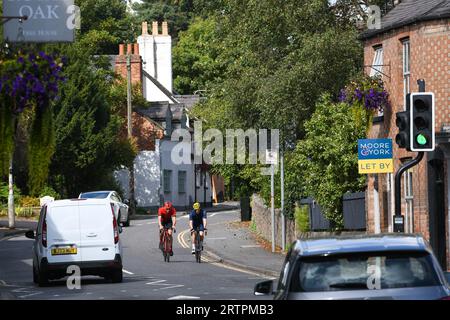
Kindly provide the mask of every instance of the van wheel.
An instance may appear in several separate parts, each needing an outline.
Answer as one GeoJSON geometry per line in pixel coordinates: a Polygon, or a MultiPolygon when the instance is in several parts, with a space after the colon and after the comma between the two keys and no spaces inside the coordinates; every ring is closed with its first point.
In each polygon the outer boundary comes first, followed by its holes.
{"type": "Polygon", "coordinates": [[[33,262],[33,282],[36,284],[38,284],[38,276],[36,270],[36,269],[34,261],[33,262]]]}
{"type": "Polygon", "coordinates": [[[121,283],[123,279],[123,276],[122,269],[118,270],[116,270],[112,271],[110,277],[113,283],[121,283]]]}
{"type": "Polygon", "coordinates": [[[38,271],[37,276],[37,282],[40,287],[44,287],[48,285],[49,283],[47,275],[43,272],[42,271],[38,271]]]}

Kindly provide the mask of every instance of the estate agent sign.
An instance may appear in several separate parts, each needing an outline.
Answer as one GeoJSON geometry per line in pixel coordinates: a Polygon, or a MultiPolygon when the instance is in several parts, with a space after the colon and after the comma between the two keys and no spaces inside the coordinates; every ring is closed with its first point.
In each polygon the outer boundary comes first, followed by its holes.
{"type": "Polygon", "coordinates": [[[393,173],[393,165],[392,139],[358,139],[358,165],[360,174],[385,173],[393,173]]]}

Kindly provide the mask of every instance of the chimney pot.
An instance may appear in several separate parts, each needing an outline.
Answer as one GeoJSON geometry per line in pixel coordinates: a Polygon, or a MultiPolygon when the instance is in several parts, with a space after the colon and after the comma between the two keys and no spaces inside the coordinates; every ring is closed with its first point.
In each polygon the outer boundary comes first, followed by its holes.
{"type": "Polygon", "coordinates": [[[123,44],[119,44],[119,55],[124,55],[125,49],[125,45],[123,44]]]}
{"type": "Polygon", "coordinates": [[[132,44],[127,44],[127,55],[130,54],[132,54],[132,44]]]}
{"type": "Polygon", "coordinates": [[[153,21],[152,24],[152,35],[154,36],[159,34],[158,27],[158,23],[157,21],[153,21]]]}
{"type": "Polygon", "coordinates": [[[168,25],[167,21],[164,21],[162,24],[162,35],[166,36],[169,35],[168,30],[168,25]]]}
{"type": "Polygon", "coordinates": [[[140,54],[139,51],[139,45],[140,44],[136,43],[134,45],[134,55],[138,55],[140,54]]]}
{"type": "Polygon", "coordinates": [[[148,35],[148,23],[145,21],[146,22],[142,22],[142,35],[148,35]]]}

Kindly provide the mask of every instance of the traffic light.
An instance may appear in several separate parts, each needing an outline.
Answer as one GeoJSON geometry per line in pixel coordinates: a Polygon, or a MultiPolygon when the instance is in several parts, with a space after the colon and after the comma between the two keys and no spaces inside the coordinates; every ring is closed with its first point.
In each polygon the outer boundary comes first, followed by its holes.
{"type": "Polygon", "coordinates": [[[433,151],[435,148],[435,136],[434,97],[434,93],[430,92],[421,92],[417,93],[411,93],[410,98],[410,147],[411,151],[416,151],[420,152],[427,151],[433,151]]]}
{"type": "Polygon", "coordinates": [[[408,111],[405,111],[401,112],[397,112],[396,115],[396,124],[400,132],[396,135],[395,140],[399,148],[404,148],[410,151],[410,112],[408,111]]]}

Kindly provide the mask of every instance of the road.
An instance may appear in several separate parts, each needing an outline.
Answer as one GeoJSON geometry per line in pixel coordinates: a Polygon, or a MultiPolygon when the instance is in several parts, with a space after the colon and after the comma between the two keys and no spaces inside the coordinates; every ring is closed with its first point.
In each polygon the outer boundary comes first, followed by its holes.
{"type": "MultiPolygon", "coordinates": [[[[153,300],[178,299],[200,299],[223,300],[260,299],[252,294],[254,286],[257,282],[264,280],[263,276],[240,271],[225,267],[210,258],[206,263],[197,264],[185,242],[177,240],[179,233],[188,229],[188,220],[186,215],[178,215],[177,232],[174,238],[174,255],[169,263],[164,262],[161,252],[158,248],[158,232],[156,216],[141,220],[132,220],[130,227],[124,228],[121,237],[124,250],[124,279],[122,283],[116,284],[110,283],[99,277],[82,277],[81,289],[68,290],[65,279],[52,282],[49,287],[40,288],[32,282],[32,266],[31,251],[32,241],[22,236],[5,239],[0,242],[0,297],[4,299],[87,299],[92,300],[101,299],[149,299],[153,300]]],[[[236,219],[236,212],[227,211],[209,215],[209,224],[219,223],[236,219]]]]}

